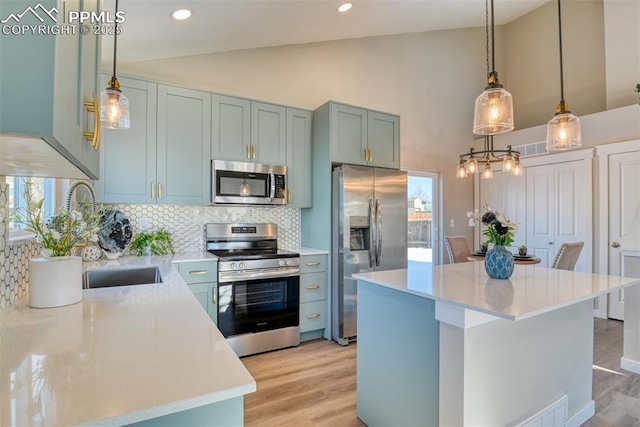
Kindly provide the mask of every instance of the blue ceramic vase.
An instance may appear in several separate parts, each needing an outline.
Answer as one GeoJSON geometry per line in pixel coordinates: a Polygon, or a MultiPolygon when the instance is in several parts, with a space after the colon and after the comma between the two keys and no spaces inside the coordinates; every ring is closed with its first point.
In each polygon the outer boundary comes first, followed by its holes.
{"type": "Polygon", "coordinates": [[[489,277],[496,279],[508,279],[513,274],[514,264],[513,254],[507,250],[503,245],[496,245],[486,253],[484,264],[485,265],[485,269],[489,277]]]}

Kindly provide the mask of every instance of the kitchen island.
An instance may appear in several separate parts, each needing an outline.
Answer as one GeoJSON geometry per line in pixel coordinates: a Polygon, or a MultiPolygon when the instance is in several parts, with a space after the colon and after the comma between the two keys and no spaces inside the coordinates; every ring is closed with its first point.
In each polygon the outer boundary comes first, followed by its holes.
{"type": "MultiPolygon", "coordinates": [[[[64,307],[45,309],[28,308],[28,297],[0,313],[0,426],[52,425],[119,425],[135,423],[142,425],[207,425],[234,426],[243,424],[243,396],[256,390],[256,383],[189,289],[171,261],[189,261],[192,257],[183,255],[174,259],[167,257],[127,257],[123,259],[84,264],[90,268],[121,268],[143,266],[159,266],[162,283],[83,290],[83,302],[64,307]]],[[[196,255],[196,260],[209,255],[196,255]]]]}
{"type": "Polygon", "coordinates": [[[358,316],[357,395],[358,417],[371,427],[389,425],[468,425],[517,425],[526,420],[543,416],[559,417],[571,425],[578,426],[594,415],[595,406],[592,397],[593,327],[593,298],[620,288],[640,284],[640,279],[617,277],[517,265],[510,280],[488,279],[482,263],[467,263],[438,266],[410,261],[407,269],[358,274],[358,316]]]}

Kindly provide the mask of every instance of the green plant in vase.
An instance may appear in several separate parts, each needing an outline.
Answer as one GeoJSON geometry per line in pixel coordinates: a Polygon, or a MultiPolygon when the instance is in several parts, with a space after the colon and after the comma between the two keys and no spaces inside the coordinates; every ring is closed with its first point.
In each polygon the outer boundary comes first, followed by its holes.
{"type": "Polygon", "coordinates": [[[133,239],[130,245],[130,251],[138,256],[149,255],[162,255],[173,254],[175,253],[172,242],[170,233],[163,229],[153,232],[141,232],[133,239]]]}

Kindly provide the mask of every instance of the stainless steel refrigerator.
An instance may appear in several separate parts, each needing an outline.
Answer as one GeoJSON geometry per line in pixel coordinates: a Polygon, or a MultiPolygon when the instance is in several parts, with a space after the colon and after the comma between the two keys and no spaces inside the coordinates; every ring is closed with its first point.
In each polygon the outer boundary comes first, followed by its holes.
{"type": "Polygon", "coordinates": [[[350,276],[355,273],[407,268],[407,171],[361,166],[344,165],[334,168],[332,183],[332,244],[333,248],[332,289],[332,339],[344,346],[357,338],[357,281],[350,276]]]}

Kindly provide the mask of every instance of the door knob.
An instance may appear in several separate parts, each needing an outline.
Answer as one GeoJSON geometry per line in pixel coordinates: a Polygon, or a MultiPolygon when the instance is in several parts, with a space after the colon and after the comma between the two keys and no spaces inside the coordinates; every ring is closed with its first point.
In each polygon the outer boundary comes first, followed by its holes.
{"type": "Polygon", "coordinates": [[[551,241],[547,243],[550,245],[553,245],[554,242],[551,241]]]}
{"type": "Polygon", "coordinates": [[[619,248],[621,246],[619,242],[615,242],[615,241],[611,243],[611,247],[615,248],[619,248]]]}

